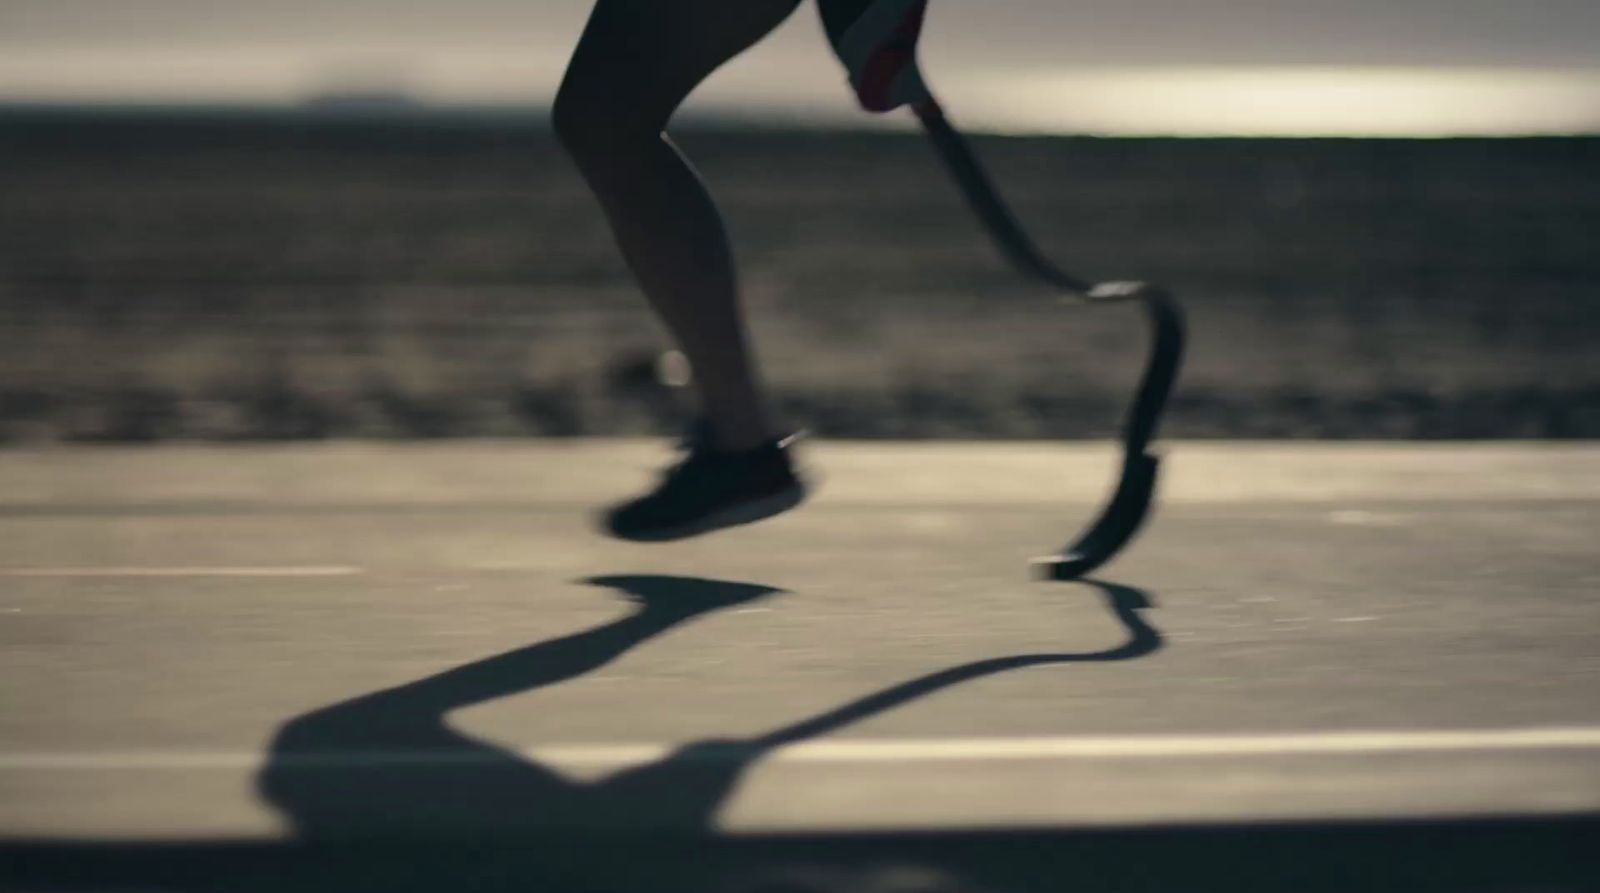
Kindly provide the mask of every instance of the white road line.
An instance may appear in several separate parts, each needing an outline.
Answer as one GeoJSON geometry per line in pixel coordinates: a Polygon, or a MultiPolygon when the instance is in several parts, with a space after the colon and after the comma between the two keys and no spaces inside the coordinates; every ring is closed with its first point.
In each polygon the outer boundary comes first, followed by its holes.
{"type": "Polygon", "coordinates": [[[327,577],[359,575],[365,572],[363,568],[350,566],[281,566],[145,567],[128,566],[124,567],[56,567],[0,568],[0,577],[66,578],[75,577],[327,577]]]}
{"type": "MultiPolygon", "coordinates": [[[[1420,731],[1359,731],[1241,735],[1175,735],[899,740],[837,740],[796,743],[769,753],[737,741],[692,751],[691,758],[726,762],[760,756],[767,762],[826,764],[1007,760],[1180,758],[1567,750],[1600,750],[1600,727],[1552,727],[1502,730],[1420,731]]],[[[151,750],[66,753],[0,753],[0,771],[192,769],[255,769],[268,760],[263,752],[151,750]]],[[[302,752],[279,757],[278,764],[306,768],[356,768],[378,766],[440,766],[485,763],[505,758],[501,755],[474,751],[397,751],[365,750],[346,752],[302,752]]],[[[678,749],[674,744],[595,744],[532,747],[515,750],[516,755],[534,762],[570,767],[624,767],[666,758],[678,749]]]]}

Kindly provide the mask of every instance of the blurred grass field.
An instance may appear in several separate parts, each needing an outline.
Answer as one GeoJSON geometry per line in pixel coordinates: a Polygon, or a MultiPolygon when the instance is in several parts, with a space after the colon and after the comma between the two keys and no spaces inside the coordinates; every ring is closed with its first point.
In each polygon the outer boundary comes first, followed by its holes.
{"type": "MultiPolygon", "coordinates": [[[[597,209],[552,139],[529,118],[365,119],[140,113],[92,116],[16,110],[0,115],[0,441],[633,434],[674,430],[683,412],[651,372],[664,340],[616,255],[597,209]]],[[[1150,278],[1175,287],[1190,312],[1194,344],[1166,431],[1186,437],[1562,438],[1600,435],[1600,138],[1485,140],[1219,140],[983,138],[978,147],[1044,247],[1066,265],[1094,278],[1150,278]]],[[[1144,347],[1141,321],[1131,309],[1063,309],[1001,265],[916,134],[719,130],[679,134],[726,209],[739,255],[759,354],[782,415],[829,437],[1099,437],[1114,431],[1144,347]]]]}

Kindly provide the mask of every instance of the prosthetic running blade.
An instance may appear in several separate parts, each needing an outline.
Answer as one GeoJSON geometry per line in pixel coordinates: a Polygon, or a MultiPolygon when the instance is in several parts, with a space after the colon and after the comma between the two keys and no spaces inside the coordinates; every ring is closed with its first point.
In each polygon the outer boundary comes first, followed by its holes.
{"type": "Polygon", "coordinates": [[[1114,494],[1094,522],[1059,553],[1033,561],[1037,574],[1048,579],[1079,579],[1111,559],[1133,539],[1148,516],[1155,496],[1161,458],[1150,447],[1180,368],[1185,342],[1184,318],[1175,297],[1163,288],[1144,282],[1093,283],[1067,273],[1043,255],[1006,204],[962,134],[952,125],[924,80],[916,56],[928,0],[819,0],[819,7],[829,39],[848,72],[858,102],[865,110],[882,113],[903,106],[912,107],[942,162],[999,250],[1022,274],[1058,291],[1068,302],[1085,305],[1133,302],[1144,308],[1151,332],[1149,355],[1123,427],[1121,473],[1114,494]]]}

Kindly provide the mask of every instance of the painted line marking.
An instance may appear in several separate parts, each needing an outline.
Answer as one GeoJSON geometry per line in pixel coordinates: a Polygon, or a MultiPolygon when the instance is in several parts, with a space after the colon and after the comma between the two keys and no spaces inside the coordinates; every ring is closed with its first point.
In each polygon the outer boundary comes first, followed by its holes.
{"type": "Polygon", "coordinates": [[[330,577],[359,575],[365,573],[365,568],[350,566],[235,566],[202,567],[58,567],[0,568],[0,577],[64,578],[83,577],[330,577]]]}
{"type": "MultiPolygon", "coordinates": [[[[1527,729],[1393,732],[1369,731],[1243,735],[1174,735],[902,740],[843,740],[803,742],[770,751],[739,741],[709,744],[686,758],[716,762],[760,758],[767,762],[834,764],[933,762],[1034,759],[1101,759],[1376,754],[1495,751],[1600,750],[1600,727],[1552,727],[1527,729]]],[[[265,753],[238,751],[148,751],[0,754],[0,771],[194,769],[257,769],[269,759],[265,753]]],[[[505,756],[474,751],[400,751],[364,750],[347,752],[303,752],[283,755],[274,760],[277,765],[306,768],[358,768],[378,766],[447,766],[500,761],[505,756]]],[[[664,759],[678,750],[677,744],[591,744],[520,748],[512,753],[534,762],[575,767],[624,767],[664,759]]]]}

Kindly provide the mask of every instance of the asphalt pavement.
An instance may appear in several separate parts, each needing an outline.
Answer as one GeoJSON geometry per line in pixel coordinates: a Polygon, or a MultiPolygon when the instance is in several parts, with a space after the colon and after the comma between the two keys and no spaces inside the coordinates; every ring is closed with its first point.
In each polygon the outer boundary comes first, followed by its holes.
{"type": "MultiPolygon", "coordinates": [[[[1142,538],[1091,582],[1039,583],[1026,562],[1065,543],[1109,487],[1113,456],[1104,446],[991,443],[811,443],[805,449],[816,497],[782,518],[680,544],[609,542],[591,528],[594,508],[643,486],[669,454],[654,441],[23,448],[0,453],[0,851],[4,887],[38,889],[239,887],[245,875],[271,886],[403,887],[384,871],[413,847],[468,848],[477,878],[523,878],[523,867],[485,869],[484,841],[620,841],[554,886],[581,887],[606,864],[635,866],[626,888],[684,887],[683,864],[770,865],[750,848],[800,848],[817,889],[945,889],[938,856],[998,847],[948,870],[1010,888],[1160,889],[1175,878],[1266,890],[1340,879],[1304,853],[1352,852],[1411,890],[1444,883],[1586,889],[1600,785],[1600,445],[1183,443],[1171,448],[1161,506],[1142,538]],[[1201,858],[1233,847],[1281,873],[1254,876],[1201,858]],[[1188,861],[1198,875],[1126,873],[1153,853],[1188,861]],[[973,865],[1036,866],[999,880],[973,865]],[[850,851],[848,878],[826,856],[850,851]]],[[[1372,888],[1380,877],[1351,875],[1350,888],[1372,888]]]]}

